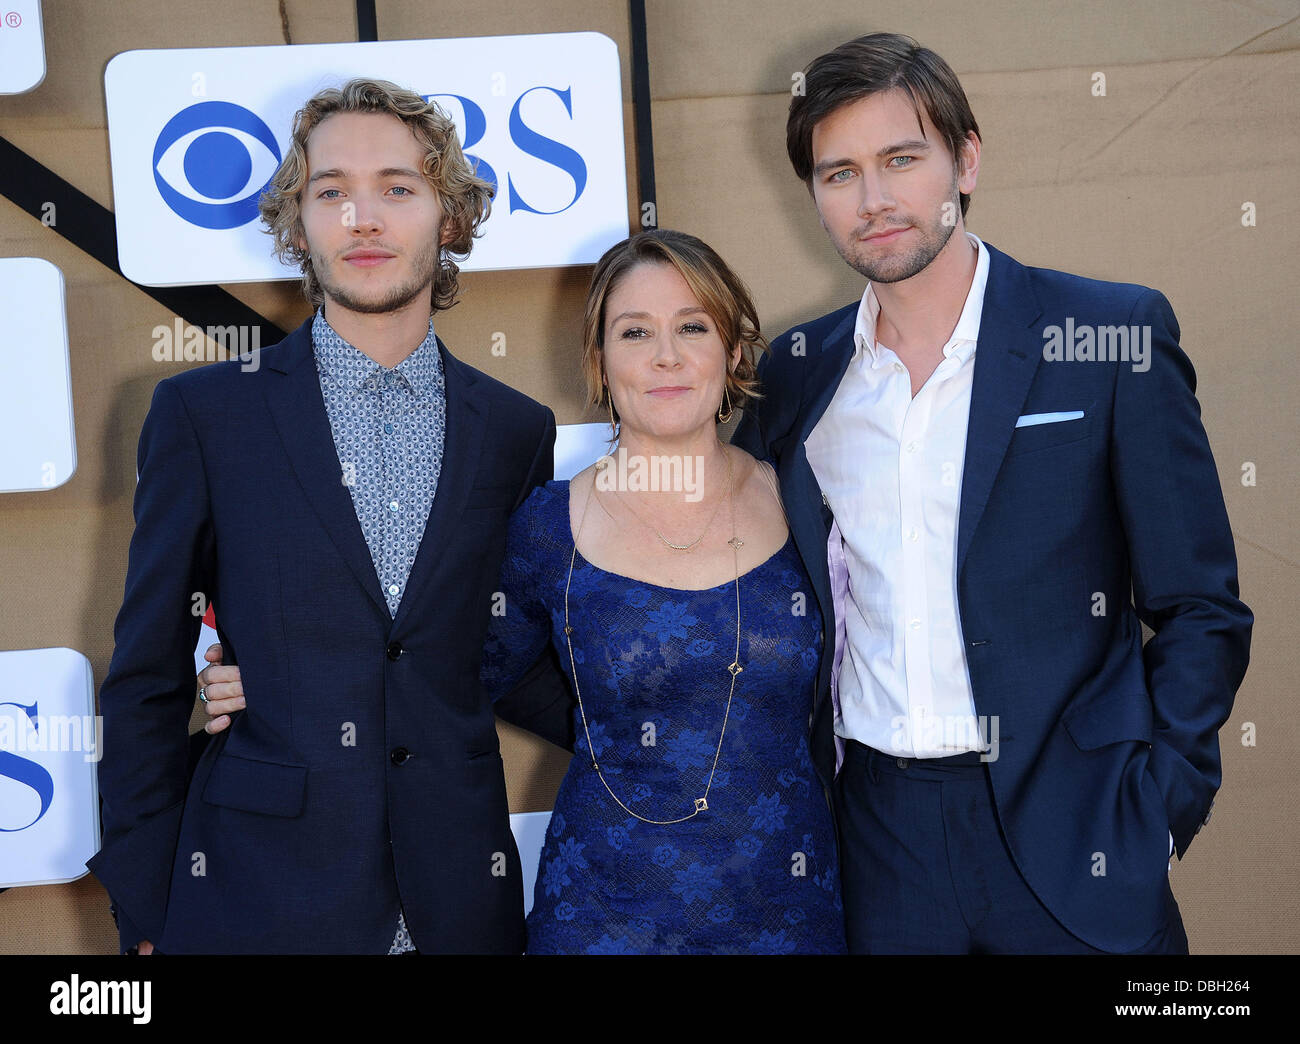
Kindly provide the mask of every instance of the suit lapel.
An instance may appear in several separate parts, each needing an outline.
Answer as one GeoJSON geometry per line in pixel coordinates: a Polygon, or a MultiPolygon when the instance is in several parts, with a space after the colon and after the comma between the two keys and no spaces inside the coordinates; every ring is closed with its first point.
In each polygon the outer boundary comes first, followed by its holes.
{"type": "Polygon", "coordinates": [[[804,386],[808,400],[796,422],[793,434],[785,444],[778,440],[772,448],[775,457],[789,460],[789,465],[779,470],[780,484],[792,534],[810,577],[824,616],[831,620],[834,609],[827,558],[827,542],[829,526],[824,516],[821,491],[807,458],[805,442],[825,412],[847,369],[852,354],[852,336],[856,321],[856,311],[851,311],[825,338],[820,355],[813,364],[804,386]]]}
{"type": "Polygon", "coordinates": [[[446,427],[441,469],[434,498],[417,553],[394,623],[395,630],[401,626],[435,571],[447,541],[447,534],[462,523],[461,518],[476,473],[483,443],[488,434],[485,409],[473,391],[477,380],[473,370],[463,365],[449,353],[444,344],[438,339],[438,348],[442,359],[446,397],[446,427]]]}
{"type": "Polygon", "coordinates": [[[823,342],[823,349],[809,374],[805,387],[810,397],[797,426],[796,436],[799,446],[803,445],[827,409],[846,372],[853,351],[853,335],[856,325],[857,312],[853,310],[831,330],[823,342]]]}
{"type": "Polygon", "coordinates": [[[304,492],[339,553],[372,600],[387,617],[388,610],[335,448],[312,351],[311,318],[282,341],[282,348],[267,365],[280,375],[266,383],[266,399],[273,422],[304,492]]]}
{"type": "Polygon", "coordinates": [[[826,546],[827,528],[822,524],[821,513],[822,505],[818,486],[807,459],[802,443],[793,445],[789,450],[790,466],[781,470],[779,477],[783,502],[787,507],[787,515],[794,542],[801,556],[824,614],[832,609],[826,546]]]}
{"type": "Polygon", "coordinates": [[[985,244],[990,254],[990,265],[976,350],[958,523],[957,574],[960,578],[969,547],[989,497],[1043,352],[1041,334],[1030,326],[1042,313],[1024,267],[1003,253],[985,244]]]}

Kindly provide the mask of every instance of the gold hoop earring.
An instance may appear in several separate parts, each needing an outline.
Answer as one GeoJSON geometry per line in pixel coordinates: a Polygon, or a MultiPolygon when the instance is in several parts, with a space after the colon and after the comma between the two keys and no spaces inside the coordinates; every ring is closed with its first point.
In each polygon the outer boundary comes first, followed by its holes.
{"type": "Polygon", "coordinates": [[[724,380],[724,400],[726,407],[726,411],[724,416],[722,405],[718,408],[717,418],[719,423],[727,423],[731,418],[733,411],[729,396],[729,391],[727,385],[724,380]]]}
{"type": "Polygon", "coordinates": [[[617,425],[614,416],[612,404],[612,395],[606,386],[606,397],[609,414],[609,421],[611,429],[611,440],[617,435],[617,425]]]}

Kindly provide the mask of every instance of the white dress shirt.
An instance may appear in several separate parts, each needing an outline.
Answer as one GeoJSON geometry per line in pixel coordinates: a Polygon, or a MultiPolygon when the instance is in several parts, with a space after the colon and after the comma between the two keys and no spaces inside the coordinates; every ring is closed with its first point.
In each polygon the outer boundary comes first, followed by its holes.
{"type": "Polygon", "coordinates": [[[989,267],[989,253],[977,236],[967,235],[979,252],[975,274],[962,311],[937,368],[913,399],[910,373],[895,353],[875,340],[879,303],[870,283],[864,293],[856,321],[853,356],[829,406],[805,443],[809,462],[838,525],[848,576],[844,650],[838,681],[837,734],[897,756],[926,758],[988,748],[989,729],[978,722],[966,662],[956,594],[957,525],[976,349],[989,267]]]}

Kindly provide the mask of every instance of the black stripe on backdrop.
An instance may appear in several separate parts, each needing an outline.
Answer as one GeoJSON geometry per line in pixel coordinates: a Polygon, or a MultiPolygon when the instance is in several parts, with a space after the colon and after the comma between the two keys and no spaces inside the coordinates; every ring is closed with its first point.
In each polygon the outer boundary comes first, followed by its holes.
{"type": "Polygon", "coordinates": [[[356,0],[357,42],[373,42],[378,41],[376,8],[374,0],[356,0]]]}
{"type": "MultiPolygon", "coordinates": [[[[48,203],[54,205],[52,230],[115,273],[122,275],[118,258],[114,214],[5,139],[0,136],[0,193],[38,220],[42,220],[48,203]]],[[[260,344],[267,345],[283,339],[284,331],[220,287],[213,285],[161,288],[133,284],[167,309],[196,327],[237,325],[260,329],[260,344]]]]}
{"type": "Polygon", "coordinates": [[[639,218],[642,227],[658,227],[653,144],[651,102],[648,57],[646,13],[644,0],[630,0],[630,23],[632,54],[632,68],[631,72],[637,160],[638,186],[640,199],[639,218]],[[653,204],[648,221],[645,207],[647,203],[653,204]]]}

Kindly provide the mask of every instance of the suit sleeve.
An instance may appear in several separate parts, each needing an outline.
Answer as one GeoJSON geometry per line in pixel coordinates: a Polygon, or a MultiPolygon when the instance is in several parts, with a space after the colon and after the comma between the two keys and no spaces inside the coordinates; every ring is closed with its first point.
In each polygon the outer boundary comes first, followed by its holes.
{"type": "Polygon", "coordinates": [[[1136,305],[1128,323],[1152,330],[1148,370],[1140,371],[1128,364],[1118,367],[1111,437],[1111,469],[1129,550],[1135,606],[1140,619],[1155,632],[1143,652],[1147,688],[1153,704],[1155,726],[1148,768],[1163,796],[1176,849],[1181,858],[1209,810],[1222,778],[1218,732],[1227,719],[1247,665],[1253,616],[1239,596],[1235,550],[1216,468],[1200,417],[1193,366],[1179,346],[1179,328],[1170,305],[1160,293],[1148,290],[1136,305]]]}
{"type": "Polygon", "coordinates": [[[103,758],[98,769],[103,833],[100,851],[86,864],[113,898],[123,951],[144,939],[156,942],[161,935],[187,782],[190,743],[188,725],[194,701],[193,653],[201,624],[195,595],[213,596],[211,584],[215,554],[207,485],[197,436],[178,391],[166,380],[157,386],[139,441],[134,507],[135,529],[131,540],[124,598],[114,629],[115,649],[99,698],[104,729],[103,758]]]}
{"type": "Polygon", "coordinates": [[[526,498],[553,477],[553,454],[556,431],[553,413],[546,409],[546,421],[530,471],[510,522],[499,590],[505,596],[505,615],[491,617],[480,678],[493,701],[496,715],[565,749],[573,750],[572,694],[557,653],[550,642],[549,615],[530,583],[534,575],[527,558],[532,542],[529,536],[531,510],[526,498]]]}

